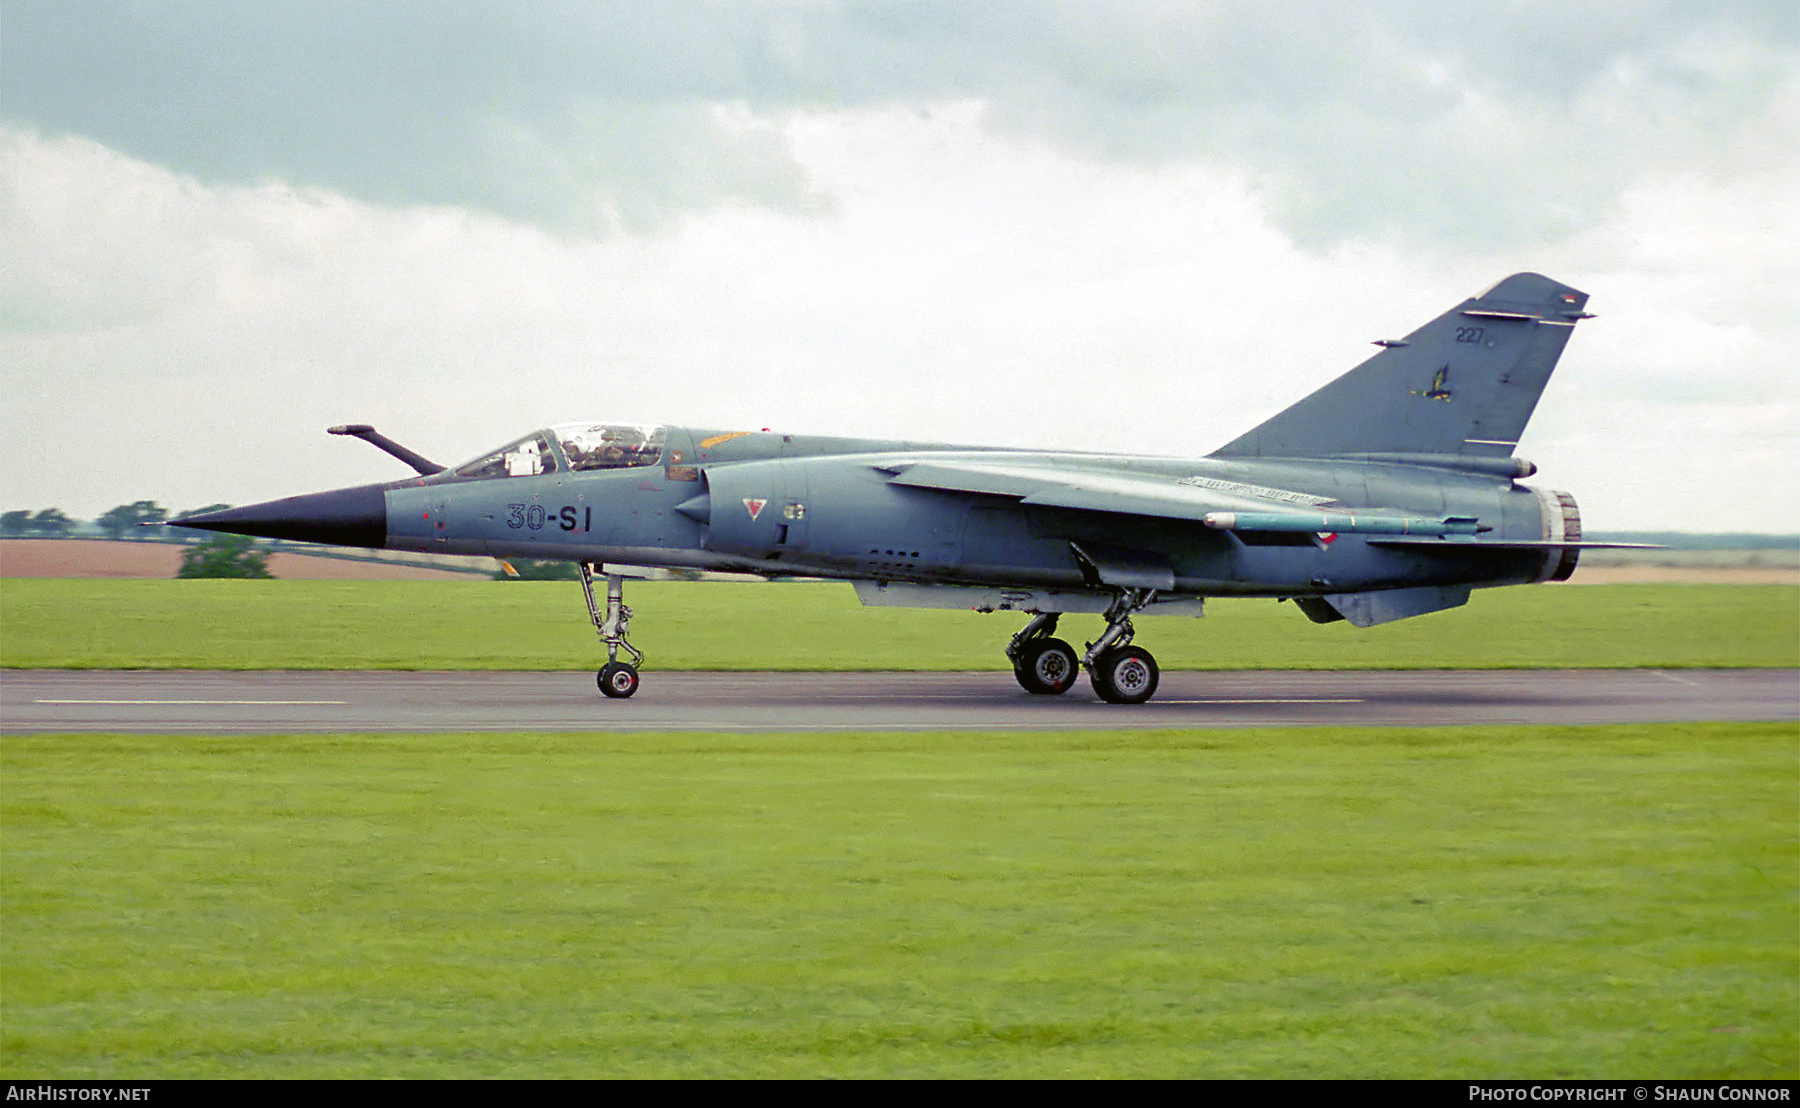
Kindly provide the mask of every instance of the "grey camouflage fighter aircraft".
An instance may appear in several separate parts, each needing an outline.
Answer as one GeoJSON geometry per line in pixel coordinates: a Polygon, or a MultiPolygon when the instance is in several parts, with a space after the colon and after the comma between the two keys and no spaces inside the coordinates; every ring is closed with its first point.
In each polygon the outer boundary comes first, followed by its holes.
{"type": "Polygon", "coordinates": [[[1287,409],[1199,460],[1037,451],[606,422],[567,423],[535,431],[459,466],[440,467],[362,424],[329,429],[368,440],[412,467],[418,476],[178,518],[175,525],[282,539],[391,550],[569,560],[579,565],[589,613],[607,652],[596,682],[609,698],[635,694],[643,655],[628,642],[621,566],[650,566],[852,580],[863,603],[1028,613],[1030,619],[1005,647],[1020,685],[1032,694],[1065,694],[1085,669],[1099,698],[1124,705],[1150,700],[1160,677],[1154,656],[1134,642],[1136,614],[1200,615],[1205,597],[1248,596],[1291,600],[1310,620],[1366,627],[1464,605],[1474,588],[1568,579],[1583,548],[1621,544],[1582,542],[1579,511],[1571,495],[1518,484],[1537,470],[1513,450],[1588,300],[1584,293],[1537,274],[1519,273],[1441,315],[1287,409]],[[1080,653],[1054,633],[1065,613],[1101,614],[1105,630],[1080,653]],[[595,600],[594,576],[606,576],[604,607],[595,600]]]}

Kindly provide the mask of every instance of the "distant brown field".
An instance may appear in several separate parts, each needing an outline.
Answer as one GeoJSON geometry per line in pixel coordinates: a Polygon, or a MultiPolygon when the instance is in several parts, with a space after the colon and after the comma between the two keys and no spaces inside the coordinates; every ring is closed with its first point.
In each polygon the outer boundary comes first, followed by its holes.
{"type": "Polygon", "coordinates": [[[1780,566],[1672,566],[1650,565],[1600,565],[1591,567],[1579,565],[1569,584],[1686,583],[1756,585],[1765,584],[1800,585],[1800,569],[1780,566]]]}
{"type": "MultiPolygon", "coordinates": [[[[129,578],[173,578],[179,567],[182,547],[170,543],[10,539],[0,542],[0,577],[129,578]]],[[[1764,584],[1800,585],[1800,568],[1781,566],[1729,566],[1581,565],[1570,584],[1679,583],[1764,584]]],[[[276,578],[304,580],[438,580],[469,579],[466,573],[422,567],[318,557],[280,551],[270,556],[269,569],[276,578]]]]}
{"type": "MultiPolygon", "coordinates": [[[[167,543],[94,540],[44,540],[10,539],[0,542],[0,577],[111,578],[173,578],[180,566],[183,546],[167,543]]],[[[278,551],[270,556],[268,566],[272,576],[282,579],[319,580],[468,580],[468,574],[422,567],[320,557],[278,551]]]]}

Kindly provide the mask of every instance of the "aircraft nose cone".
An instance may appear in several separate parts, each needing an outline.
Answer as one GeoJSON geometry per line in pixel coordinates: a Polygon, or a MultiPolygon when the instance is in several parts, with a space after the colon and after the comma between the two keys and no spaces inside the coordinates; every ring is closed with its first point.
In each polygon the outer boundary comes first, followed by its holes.
{"type": "Polygon", "coordinates": [[[297,496],[171,520],[170,525],[262,537],[348,546],[383,548],[387,535],[386,508],[382,485],[370,485],[297,496]]]}

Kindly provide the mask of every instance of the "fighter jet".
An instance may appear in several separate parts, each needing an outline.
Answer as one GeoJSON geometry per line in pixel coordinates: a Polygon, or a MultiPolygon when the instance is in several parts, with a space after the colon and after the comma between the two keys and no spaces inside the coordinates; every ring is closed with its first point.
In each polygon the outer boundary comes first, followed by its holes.
{"type": "Polygon", "coordinates": [[[1152,698],[1160,675],[1154,655],[1135,643],[1135,615],[1200,615],[1209,596],[1289,599],[1308,619],[1366,627],[1465,605],[1473,589],[1568,579],[1583,548],[1620,544],[1583,542],[1577,502],[1567,493],[1519,484],[1537,470],[1513,451],[1589,299],[1584,293],[1538,274],[1519,273],[1444,313],[1250,431],[1198,459],[1023,450],[600,421],[550,425],[453,467],[438,466],[362,424],[329,429],[369,441],[414,468],[417,476],[178,518],[177,526],[351,547],[573,561],[608,661],[595,676],[606,697],[634,695],[644,655],[629,643],[622,567],[658,567],[851,580],[863,603],[1016,612],[1031,617],[1004,647],[1021,687],[1040,696],[1068,693],[1084,669],[1102,701],[1136,705],[1152,698]],[[1101,614],[1105,629],[1079,652],[1055,633],[1065,613],[1101,614]],[[606,577],[604,606],[595,599],[594,577],[606,577]]]}

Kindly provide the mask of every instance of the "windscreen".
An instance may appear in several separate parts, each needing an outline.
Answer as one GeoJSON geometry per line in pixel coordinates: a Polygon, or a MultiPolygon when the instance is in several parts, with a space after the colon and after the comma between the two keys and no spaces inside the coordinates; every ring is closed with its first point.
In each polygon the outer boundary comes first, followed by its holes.
{"type": "Polygon", "coordinates": [[[534,476],[555,471],[557,464],[546,433],[540,431],[527,436],[455,469],[456,476],[463,479],[483,479],[528,476],[534,476]]]}

